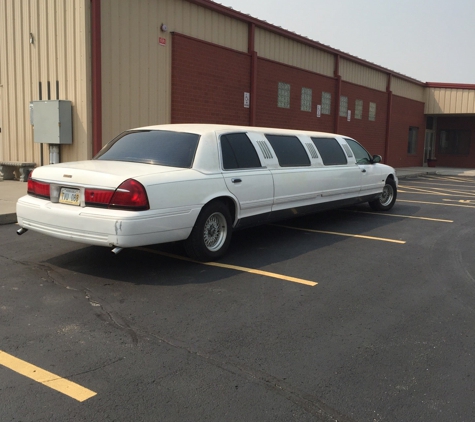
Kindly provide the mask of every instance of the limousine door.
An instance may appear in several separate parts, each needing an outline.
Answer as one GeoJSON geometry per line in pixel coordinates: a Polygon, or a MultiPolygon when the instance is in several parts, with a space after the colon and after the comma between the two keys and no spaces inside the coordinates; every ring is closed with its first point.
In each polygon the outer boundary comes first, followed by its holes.
{"type": "Polygon", "coordinates": [[[271,210],[274,194],[274,187],[273,178],[269,170],[261,165],[261,161],[253,145],[248,137],[245,133],[234,133],[220,136],[222,164],[222,173],[228,190],[236,197],[239,202],[239,215],[236,217],[241,220],[240,224],[256,224],[264,222],[271,210]]]}
{"type": "Polygon", "coordinates": [[[361,195],[362,195],[380,192],[385,182],[382,177],[381,172],[377,165],[373,164],[371,155],[357,142],[351,139],[345,138],[345,140],[351,148],[355,158],[356,163],[362,174],[361,183],[361,195]]]}
{"type": "Polygon", "coordinates": [[[325,182],[325,187],[322,196],[328,200],[333,200],[344,199],[358,196],[360,189],[362,177],[362,171],[356,166],[348,162],[348,157],[351,157],[351,150],[346,150],[347,144],[342,146],[336,138],[316,137],[311,137],[312,141],[319,152],[323,165],[319,170],[319,177],[323,178],[325,182]]]}

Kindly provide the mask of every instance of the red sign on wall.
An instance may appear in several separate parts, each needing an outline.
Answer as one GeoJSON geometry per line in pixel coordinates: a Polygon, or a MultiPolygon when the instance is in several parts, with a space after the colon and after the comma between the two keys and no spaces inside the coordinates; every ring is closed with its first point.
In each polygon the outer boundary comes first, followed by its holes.
{"type": "Polygon", "coordinates": [[[166,45],[166,38],[160,37],[159,38],[159,45],[164,46],[166,45]]]}

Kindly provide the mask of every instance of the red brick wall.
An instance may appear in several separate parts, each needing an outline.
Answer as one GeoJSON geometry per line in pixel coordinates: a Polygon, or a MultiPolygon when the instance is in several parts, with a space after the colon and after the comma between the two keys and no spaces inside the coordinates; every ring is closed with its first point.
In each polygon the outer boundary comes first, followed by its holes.
{"type": "Polygon", "coordinates": [[[449,167],[458,167],[475,168],[475,121],[473,117],[437,117],[436,146],[436,160],[437,158],[436,166],[449,167]],[[457,155],[441,154],[439,148],[440,132],[444,130],[456,130],[471,131],[471,140],[469,154],[467,155],[457,155]]]}
{"type": "Polygon", "coordinates": [[[348,97],[348,108],[351,112],[351,118],[349,122],[346,117],[338,117],[339,121],[339,125],[338,132],[345,135],[352,137],[358,141],[372,154],[377,154],[383,156],[383,161],[387,163],[386,156],[384,158],[387,115],[387,93],[346,82],[342,82],[341,95],[348,97]],[[361,119],[355,119],[355,100],[363,100],[363,113],[361,119]],[[376,103],[376,114],[374,122],[369,120],[369,108],[370,102],[376,103]]]}
{"type": "Polygon", "coordinates": [[[333,113],[336,90],[336,80],[331,78],[268,60],[259,58],[257,66],[257,102],[256,125],[260,126],[331,132],[334,132],[334,117],[333,113]],[[332,115],[323,115],[318,119],[316,112],[316,105],[321,103],[322,91],[332,93],[332,115]],[[278,86],[279,82],[290,84],[290,109],[278,108],[278,86]],[[312,88],[312,112],[301,111],[301,87],[312,88]]]}
{"type": "Polygon", "coordinates": [[[388,164],[397,167],[423,166],[423,158],[425,131],[425,126],[424,103],[406,98],[393,95],[392,100],[392,105],[390,129],[389,144],[389,157],[388,164]],[[414,156],[407,153],[409,130],[410,127],[418,127],[417,153],[414,156]]]}
{"type": "Polygon", "coordinates": [[[244,92],[250,92],[250,72],[251,60],[250,55],[214,45],[175,33],[172,40],[172,70],[171,123],[206,123],[248,125],[250,116],[249,109],[244,107],[244,92]]]}
{"type": "MultiPolygon", "coordinates": [[[[191,122],[250,125],[250,110],[243,105],[244,92],[251,92],[251,56],[243,53],[178,34],[174,34],[172,48],[172,123],[191,122]]],[[[330,132],[335,132],[335,113],[338,113],[339,99],[337,95],[338,82],[336,78],[328,77],[258,57],[257,64],[256,126],[290,128],[330,132]],[[320,104],[323,91],[332,93],[332,114],[317,117],[316,108],[320,104]],[[278,107],[278,82],[290,84],[290,109],[278,107]],[[301,111],[301,91],[303,87],[312,89],[312,112],[301,111]]],[[[348,122],[346,117],[338,117],[338,132],[353,137],[363,144],[373,154],[381,154],[385,162],[396,167],[422,166],[425,128],[424,103],[393,95],[392,99],[388,156],[384,158],[387,119],[388,93],[345,82],[341,82],[341,95],[348,96],[348,105],[352,119],[348,122]],[[419,134],[417,154],[411,156],[407,152],[409,126],[419,127],[419,134]],[[357,99],[363,100],[363,119],[355,119],[355,103],[357,99]],[[371,122],[368,118],[370,101],[376,103],[376,120],[371,122]]],[[[454,157],[441,157],[441,162],[453,163],[454,157]]]]}

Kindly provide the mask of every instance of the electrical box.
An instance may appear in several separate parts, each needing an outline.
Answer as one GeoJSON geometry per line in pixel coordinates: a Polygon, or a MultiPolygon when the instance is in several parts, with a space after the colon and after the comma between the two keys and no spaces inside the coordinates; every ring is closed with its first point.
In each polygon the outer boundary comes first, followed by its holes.
{"type": "Polygon", "coordinates": [[[46,101],[34,101],[30,103],[30,120],[34,126],[34,143],[57,144],[72,144],[72,110],[70,101],[62,100],[50,100],[46,101]]]}

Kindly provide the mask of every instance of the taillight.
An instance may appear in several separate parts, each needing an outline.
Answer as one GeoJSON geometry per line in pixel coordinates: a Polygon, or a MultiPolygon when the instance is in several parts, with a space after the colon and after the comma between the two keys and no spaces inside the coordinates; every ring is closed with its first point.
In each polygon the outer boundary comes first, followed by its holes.
{"type": "Polygon", "coordinates": [[[150,208],[146,191],[143,185],[134,179],[128,179],[119,186],[113,194],[109,204],[109,208],[136,211],[147,210],[150,208]]]}
{"type": "Polygon", "coordinates": [[[28,194],[34,196],[46,198],[50,199],[50,186],[48,183],[40,182],[37,180],[31,178],[31,175],[28,180],[28,184],[27,191],[28,194]]]}
{"type": "Polygon", "coordinates": [[[110,203],[112,197],[114,193],[114,190],[91,189],[87,188],[85,190],[85,202],[86,206],[99,206],[108,207],[110,203]]]}

